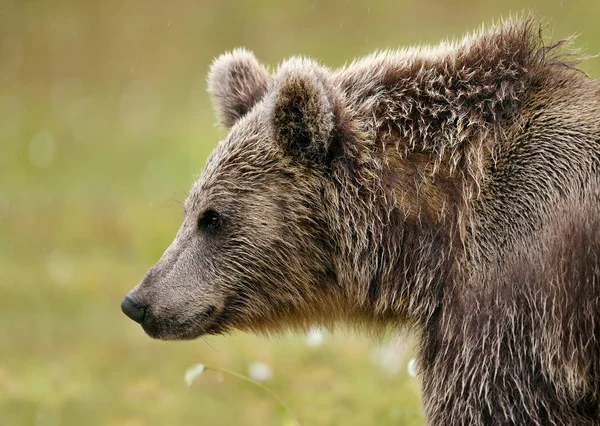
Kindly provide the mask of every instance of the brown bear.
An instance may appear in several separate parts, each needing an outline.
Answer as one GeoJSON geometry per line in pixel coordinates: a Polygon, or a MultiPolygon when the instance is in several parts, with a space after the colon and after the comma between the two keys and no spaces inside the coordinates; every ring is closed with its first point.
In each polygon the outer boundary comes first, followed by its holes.
{"type": "Polygon", "coordinates": [[[187,339],[239,329],[259,332],[342,323],[379,330],[391,327],[410,327],[419,337],[419,362],[426,416],[431,425],[599,425],[600,419],[600,85],[575,68],[576,60],[565,41],[547,45],[535,18],[508,20],[448,45],[377,53],[334,71],[306,58],[291,58],[271,73],[246,50],[239,49],[217,58],[207,79],[219,119],[230,131],[209,158],[204,171],[185,204],[185,219],[171,246],[121,304],[124,312],[140,324],[150,336],[163,339],[187,339]]]}

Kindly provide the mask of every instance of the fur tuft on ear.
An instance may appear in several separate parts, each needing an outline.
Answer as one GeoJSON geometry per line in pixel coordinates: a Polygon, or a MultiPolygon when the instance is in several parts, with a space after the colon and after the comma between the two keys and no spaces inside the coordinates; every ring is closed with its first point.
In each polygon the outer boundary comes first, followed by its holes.
{"type": "Polygon", "coordinates": [[[297,157],[306,162],[323,162],[327,157],[336,123],[336,113],[337,101],[334,88],[323,69],[313,61],[298,58],[290,60],[283,64],[274,78],[274,87],[272,93],[272,114],[271,121],[275,138],[288,154],[297,157]]]}
{"type": "Polygon", "coordinates": [[[242,48],[238,48],[229,53],[222,54],[213,62],[208,75],[208,87],[219,122],[227,128],[231,128],[239,118],[243,116],[260,100],[267,90],[270,79],[269,71],[257,61],[253,53],[242,48]]]}

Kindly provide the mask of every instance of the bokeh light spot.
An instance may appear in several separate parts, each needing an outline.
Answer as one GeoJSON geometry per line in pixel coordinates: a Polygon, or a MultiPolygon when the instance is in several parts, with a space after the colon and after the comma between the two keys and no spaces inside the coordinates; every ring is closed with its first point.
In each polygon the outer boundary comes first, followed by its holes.
{"type": "Polygon", "coordinates": [[[70,256],[66,253],[60,250],[55,250],[49,254],[46,259],[46,268],[49,278],[58,284],[65,285],[70,282],[74,271],[74,265],[70,256]]]}
{"type": "Polygon", "coordinates": [[[248,372],[249,376],[253,379],[260,382],[269,380],[273,375],[271,367],[265,363],[261,362],[253,362],[249,367],[248,372]]]}
{"type": "Polygon", "coordinates": [[[126,131],[138,136],[143,136],[152,129],[156,125],[161,113],[161,99],[155,87],[151,84],[147,82],[134,82],[122,95],[120,101],[120,118],[122,126],[126,131]]]}
{"type": "Polygon", "coordinates": [[[31,140],[29,146],[29,160],[32,165],[38,168],[46,168],[54,161],[56,153],[56,145],[54,137],[49,131],[42,131],[34,136],[31,140]]]}

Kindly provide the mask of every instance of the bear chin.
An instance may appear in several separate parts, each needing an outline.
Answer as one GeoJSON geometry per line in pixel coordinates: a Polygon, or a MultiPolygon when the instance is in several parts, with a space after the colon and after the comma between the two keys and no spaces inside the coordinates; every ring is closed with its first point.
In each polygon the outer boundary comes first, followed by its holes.
{"type": "Polygon", "coordinates": [[[183,319],[175,317],[163,318],[153,315],[149,313],[144,320],[141,325],[146,334],[154,339],[165,340],[193,340],[208,335],[213,335],[224,334],[228,328],[225,323],[221,320],[221,314],[215,306],[210,306],[193,317],[187,319],[183,319]]]}

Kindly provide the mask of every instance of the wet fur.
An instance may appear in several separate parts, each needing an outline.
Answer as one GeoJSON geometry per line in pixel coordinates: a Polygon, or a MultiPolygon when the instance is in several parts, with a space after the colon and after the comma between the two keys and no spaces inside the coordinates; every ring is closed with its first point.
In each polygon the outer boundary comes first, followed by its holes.
{"type": "MultiPolygon", "coordinates": [[[[207,207],[224,209],[232,219],[218,246],[215,259],[208,261],[215,317],[194,335],[239,329],[265,331],[342,322],[374,328],[410,326],[420,337],[420,366],[427,419],[431,425],[600,425],[600,217],[599,213],[600,93],[598,84],[576,69],[564,42],[545,44],[538,22],[530,18],[510,20],[477,32],[456,43],[375,54],[335,71],[309,60],[296,58],[282,64],[272,75],[246,51],[217,58],[208,79],[220,121],[232,131],[210,157],[205,171],[185,204],[191,222],[207,207]]],[[[175,326],[162,336],[178,336],[175,326]]]]}

